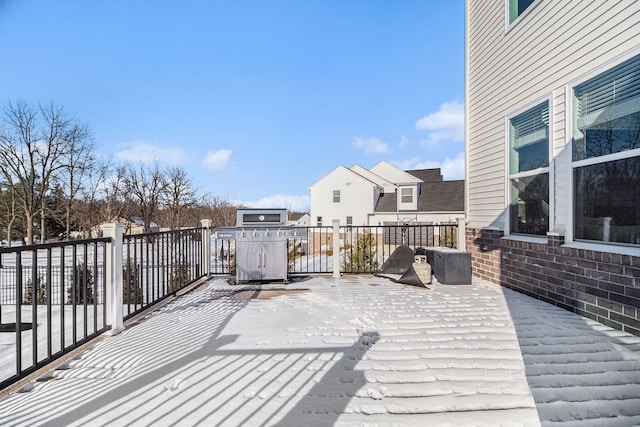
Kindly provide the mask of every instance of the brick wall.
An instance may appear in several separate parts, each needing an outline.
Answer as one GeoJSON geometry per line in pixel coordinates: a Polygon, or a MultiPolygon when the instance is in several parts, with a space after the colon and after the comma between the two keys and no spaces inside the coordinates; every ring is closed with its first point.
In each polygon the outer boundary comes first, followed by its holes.
{"type": "Polygon", "coordinates": [[[502,239],[503,231],[488,229],[467,229],[466,236],[467,249],[472,255],[472,271],[473,275],[504,286],[563,308],[612,327],[640,336],[640,257],[564,247],[564,237],[549,234],[546,244],[502,239]]]}

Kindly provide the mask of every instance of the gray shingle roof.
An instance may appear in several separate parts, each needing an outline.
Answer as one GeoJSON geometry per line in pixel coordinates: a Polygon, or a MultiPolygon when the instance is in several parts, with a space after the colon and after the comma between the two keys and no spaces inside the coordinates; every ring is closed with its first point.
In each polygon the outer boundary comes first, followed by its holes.
{"type": "Polygon", "coordinates": [[[420,196],[418,200],[418,211],[464,211],[464,180],[432,182],[422,184],[422,188],[420,196]]]}
{"type": "Polygon", "coordinates": [[[394,191],[394,193],[382,193],[379,198],[377,203],[374,209],[374,212],[395,212],[397,205],[397,195],[394,191]]]}
{"type": "Polygon", "coordinates": [[[440,168],[435,168],[433,169],[407,170],[406,172],[420,179],[425,183],[443,181],[443,176],[442,176],[440,168]]]}
{"type": "MultiPolygon", "coordinates": [[[[444,181],[439,167],[434,169],[408,170],[406,172],[422,180],[421,189],[421,193],[419,194],[417,211],[422,212],[464,211],[464,180],[444,181]]],[[[374,210],[376,212],[395,212],[397,204],[397,193],[386,193],[381,195],[374,210]]]]}

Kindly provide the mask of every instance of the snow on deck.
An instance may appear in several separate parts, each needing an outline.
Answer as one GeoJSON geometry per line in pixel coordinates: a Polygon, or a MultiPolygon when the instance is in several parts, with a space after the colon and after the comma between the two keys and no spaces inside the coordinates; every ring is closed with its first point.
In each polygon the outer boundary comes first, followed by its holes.
{"type": "Polygon", "coordinates": [[[636,426],[640,425],[640,338],[614,329],[510,290],[504,290],[519,340],[526,367],[528,381],[532,390],[543,426],[555,425],[589,427],[636,426]]]}
{"type": "Polygon", "coordinates": [[[578,316],[475,278],[472,286],[433,285],[430,289],[402,285],[377,277],[356,276],[339,279],[316,278],[286,285],[230,285],[219,279],[170,303],[119,335],[100,342],[43,379],[0,401],[0,425],[280,425],[284,426],[365,425],[488,425],[539,425],[538,410],[544,423],[588,418],[601,421],[606,414],[619,416],[610,419],[622,426],[640,422],[638,339],[599,327],[578,316]],[[608,391],[621,400],[605,400],[608,391]],[[605,386],[597,392],[586,383],[605,386]],[[592,401],[599,403],[585,412],[584,408],[592,401]],[[565,403],[578,405],[565,410],[565,403]],[[603,356],[590,362],[591,355],[603,356]]]}

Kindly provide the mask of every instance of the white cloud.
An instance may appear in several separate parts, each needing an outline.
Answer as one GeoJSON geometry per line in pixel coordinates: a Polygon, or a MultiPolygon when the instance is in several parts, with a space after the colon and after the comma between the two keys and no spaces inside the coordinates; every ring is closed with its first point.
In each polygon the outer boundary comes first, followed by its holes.
{"type": "Polygon", "coordinates": [[[310,205],[310,199],[308,195],[298,195],[277,194],[265,197],[264,197],[255,202],[243,201],[234,201],[235,204],[241,205],[254,208],[286,208],[290,211],[303,212],[308,212],[310,205]]]}
{"type": "Polygon", "coordinates": [[[419,119],[416,123],[416,129],[421,130],[429,131],[427,138],[423,139],[422,144],[436,149],[443,141],[460,142],[464,141],[464,105],[454,100],[453,102],[445,103],[441,105],[439,110],[419,119]]]}
{"type": "Polygon", "coordinates": [[[388,145],[379,139],[374,137],[366,139],[359,137],[353,137],[352,142],[353,146],[357,148],[364,148],[365,153],[380,154],[384,154],[389,152],[388,145]]]}
{"type": "Polygon", "coordinates": [[[217,171],[226,169],[228,163],[232,154],[232,150],[226,149],[221,149],[214,152],[209,150],[202,162],[202,163],[206,168],[212,171],[217,171]]]}
{"type": "Polygon", "coordinates": [[[140,141],[134,141],[130,147],[115,153],[115,157],[119,160],[140,163],[152,163],[156,161],[171,164],[179,164],[190,160],[186,152],[180,148],[165,148],[140,141]]]}
{"type": "Polygon", "coordinates": [[[465,160],[464,156],[464,152],[460,152],[453,158],[445,158],[442,162],[434,161],[424,161],[416,157],[410,159],[394,162],[391,163],[404,170],[419,169],[440,168],[444,179],[447,180],[451,180],[464,179],[465,160]]]}

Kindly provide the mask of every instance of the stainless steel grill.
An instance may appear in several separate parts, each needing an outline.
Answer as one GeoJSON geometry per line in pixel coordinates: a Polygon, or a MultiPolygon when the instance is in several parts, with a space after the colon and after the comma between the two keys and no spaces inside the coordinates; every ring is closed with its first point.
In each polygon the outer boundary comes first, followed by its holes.
{"type": "Polygon", "coordinates": [[[298,238],[306,234],[306,228],[287,226],[287,209],[262,209],[240,208],[237,213],[236,227],[224,227],[216,228],[216,238],[235,240],[236,250],[236,279],[238,283],[250,281],[268,281],[279,280],[286,281],[288,277],[287,243],[289,238],[298,238]]]}

